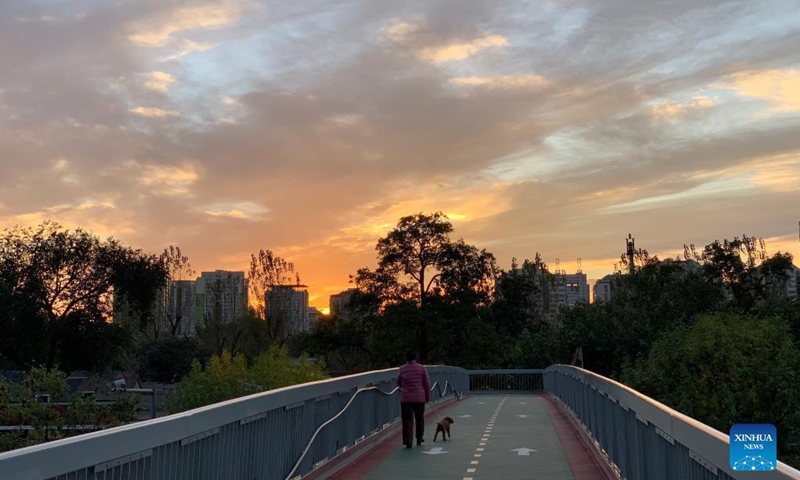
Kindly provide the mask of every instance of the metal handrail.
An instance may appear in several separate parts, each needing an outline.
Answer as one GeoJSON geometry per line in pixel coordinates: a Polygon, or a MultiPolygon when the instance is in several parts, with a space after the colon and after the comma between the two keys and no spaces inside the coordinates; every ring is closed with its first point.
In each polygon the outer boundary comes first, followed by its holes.
{"type": "MultiPolygon", "coordinates": [[[[453,388],[447,380],[445,384],[444,391],[440,386],[439,391],[440,398],[444,397],[447,391],[448,386],[459,401],[463,399],[463,392],[460,393],[453,388]]],[[[438,380],[430,389],[430,391],[434,391],[432,390],[439,385],[438,380]]]]}
{"type": "MultiPolygon", "coordinates": [[[[553,365],[546,369],[546,373],[562,375],[582,384],[587,390],[590,388],[619,406],[624,410],[633,412],[637,420],[645,424],[651,424],[664,435],[670,438],[669,443],[676,442],[703,459],[715,468],[732,478],[744,478],[749,472],[737,472],[732,470],[729,464],[729,436],[652,398],[617,381],[578,367],[567,365],[553,365]]],[[[800,471],[779,461],[776,469],[771,472],[759,472],[760,478],[771,479],[800,479],[800,471]]],[[[586,418],[581,417],[572,405],[552,389],[552,378],[548,392],[568,408],[604,451],[606,447],[597,439],[598,431],[593,431],[586,418]]],[[[614,459],[606,455],[609,461],[614,465],[614,459]]]]}
{"type": "MultiPolygon", "coordinates": [[[[396,393],[401,387],[396,387],[388,393],[375,386],[359,388],[353,395],[344,407],[334,416],[318,427],[307,444],[301,455],[292,469],[284,480],[290,480],[300,465],[310,449],[314,441],[321,430],[341,416],[350,406],[355,399],[361,392],[374,390],[386,396],[390,396],[396,393]]],[[[444,389],[439,387],[440,398],[444,397],[449,387],[459,401],[463,398],[463,393],[458,393],[447,380],[444,389]]],[[[439,385],[438,380],[430,389],[430,392],[439,385]]]]}

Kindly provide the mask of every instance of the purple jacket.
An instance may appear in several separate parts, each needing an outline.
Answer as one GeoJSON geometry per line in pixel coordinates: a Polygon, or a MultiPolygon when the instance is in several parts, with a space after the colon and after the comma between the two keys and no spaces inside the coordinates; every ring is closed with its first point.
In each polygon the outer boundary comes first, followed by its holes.
{"type": "Polygon", "coordinates": [[[430,381],[426,368],[415,361],[411,361],[400,367],[397,379],[397,383],[401,390],[401,402],[408,402],[423,403],[430,400],[430,381]]]}

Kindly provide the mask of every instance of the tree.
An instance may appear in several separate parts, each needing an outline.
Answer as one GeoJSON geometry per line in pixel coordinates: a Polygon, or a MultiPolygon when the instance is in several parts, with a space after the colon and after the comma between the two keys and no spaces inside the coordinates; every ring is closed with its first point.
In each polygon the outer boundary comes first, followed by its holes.
{"type": "Polygon", "coordinates": [[[34,297],[26,291],[25,287],[12,291],[8,283],[0,273],[0,333],[0,369],[27,369],[33,366],[46,363],[49,346],[47,328],[47,321],[41,313],[34,297]]]}
{"type": "MultiPolygon", "coordinates": [[[[624,363],[634,363],[639,357],[646,356],[652,345],[660,336],[678,326],[694,323],[698,315],[715,311],[722,305],[723,295],[719,287],[709,282],[697,269],[696,263],[666,260],[657,262],[651,261],[636,269],[632,275],[619,273],[613,277],[613,294],[609,302],[601,305],[591,305],[592,314],[596,310],[604,311],[601,316],[607,319],[594,324],[596,335],[593,339],[587,338],[588,345],[602,338],[608,347],[602,347],[614,353],[601,360],[604,370],[596,370],[605,375],[618,375],[624,363]]],[[[587,348],[584,353],[588,363],[591,351],[587,348]]],[[[567,318],[573,313],[565,312],[567,318]]],[[[578,342],[579,336],[572,336],[578,342]]],[[[585,344],[577,343],[575,347],[585,344]]]]}
{"type": "Polygon", "coordinates": [[[159,257],[159,262],[164,266],[168,279],[168,283],[162,291],[160,298],[160,316],[168,334],[174,337],[181,335],[189,335],[193,332],[187,331],[192,320],[183,317],[188,312],[193,311],[192,304],[194,300],[193,295],[187,295],[185,289],[181,288],[178,282],[190,280],[194,277],[195,273],[191,266],[188,257],[183,254],[180,247],[170,245],[159,257]]]}
{"type": "Polygon", "coordinates": [[[784,286],[793,261],[791,254],[778,253],[771,257],[767,253],[763,239],[743,235],[740,240],[737,236],[732,240],[715,241],[705,246],[701,253],[697,251],[694,245],[684,245],[684,255],[687,260],[693,260],[701,264],[708,281],[723,287],[730,297],[733,305],[741,311],[747,313],[771,297],[784,286]]]}
{"type": "Polygon", "coordinates": [[[550,298],[554,277],[537,251],[533,261],[526,259],[520,267],[514,258],[510,270],[501,272],[496,282],[495,300],[492,307],[498,325],[506,332],[515,337],[521,334],[523,330],[528,329],[534,331],[549,323],[553,323],[554,318],[550,298]]]}
{"type": "Polygon", "coordinates": [[[243,354],[233,356],[226,350],[222,355],[211,358],[207,367],[204,370],[196,360],[193,364],[191,373],[180,382],[175,390],[168,395],[166,405],[167,409],[171,414],[239,397],[286,386],[327,378],[324,372],[324,365],[312,363],[308,357],[302,357],[297,361],[289,357],[287,349],[272,345],[268,351],[259,355],[249,367],[243,354]]]}
{"type": "Polygon", "coordinates": [[[359,290],[379,299],[379,309],[384,310],[393,305],[402,305],[404,310],[408,301],[419,307],[419,313],[411,316],[413,325],[406,323],[406,329],[416,331],[416,348],[424,361],[431,349],[428,328],[439,319],[429,312],[428,304],[431,297],[447,297],[449,302],[467,303],[475,307],[489,303],[495,275],[497,270],[493,255],[459,240],[454,242],[448,237],[454,228],[442,212],[430,214],[421,213],[400,218],[396,227],[377,242],[378,266],[375,271],[365,268],[360,269],[354,279],[359,290]]]}
{"type": "Polygon", "coordinates": [[[204,364],[209,356],[200,348],[195,338],[168,338],[143,344],[138,353],[139,364],[138,373],[142,380],[147,381],[173,383],[179,381],[191,372],[192,362],[197,360],[204,364]]]}
{"type": "Polygon", "coordinates": [[[718,313],[702,316],[695,325],[681,326],[666,334],[655,343],[646,360],[635,366],[627,368],[623,375],[625,383],[691,417],[725,432],[735,423],[773,423],[782,434],[778,436],[779,451],[787,452],[789,445],[800,433],[800,392],[797,388],[800,357],[792,342],[787,323],[779,318],[761,318],[731,313],[718,313]]]}
{"type": "Polygon", "coordinates": [[[268,250],[261,249],[257,254],[252,254],[248,275],[249,285],[257,315],[267,322],[269,336],[271,341],[283,345],[289,337],[296,332],[296,326],[292,324],[291,299],[294,292],[290,285],[300,285],[300,278],[299,273],[295,272],[294,264],[268,250]]]}
{"type": "MultiPolygon", "coordinates": [[[[80,348],[59,342],[59,329],[67,320],[79,318],[82,323],[104,324],[111,320],[114,300],[131,305],[131,310],[146,317],[155,297],[155,293],[163,284],[163,273],[154,264],[154,259],[137,250],[124,247],[113,239],[102,241],[84,230],[67,230],[52,222],[46,222],[36,228],[16,228],[4,231],[0,237],[0,282],[4,284],[4,310],[8,315],[4,321],[14,323],[33,322],[33,325],[43,325],[41,334],[46,340],[44,362],[49,366],[55,365],[61,352],[80,348]]],[[[17,325],[14,329],[25,329],[17,325]]]]}
{"type": "Polygon", "coordinates": [[[633,256],[633,268],[631,265],[631,260],[626,253],[621,254],[619,263],[614,265],[615,271],[618,275],[634,272],[649,265],[657,264],[660,261],[658,256],[651,257],[648,251],[643,248],[634,249],[633,256]]]}
{"type": "Polygon", "coordinates": [[[372,330],[366,317],[353,316],[346,318],[322,319],[315,324],[310,335],[304,340],[303,349],[310,354],[322,357],[332,372],[341,372],[352,373],[369,370],[375,353],[370,347],[370,341],[372,337],[372,330]]]}
{"type": "Polygon", "coordinates": [[[492,298],[496,277],[499,272],[494,255],[483,249],[479,250],[475,246],[466,244],[463,239],[444,245],[441,259],[438,266],[440,270],[440,276],[437,286],[453,301],[483,307],[489,305],[492,298]]]}
{"type": "Polygon", "coordinates": [[[443,213],[436,212],[429,215],[421,213],[401,218],[396,227],[385,237],[380,239],[376,247],[380,259],[377,271],[388,276],[399,283],[407,283],[408,288],[406,290],[424,311],[427,296],[435,282],[441,275],[441,269],[448,248],[451,244],[449,235],[454,229],[443,213]],[[402,276],[410,277],[410,282],[402,282],[402,276]]]}
{"type": "Polygon", "coordinates": [[[24,377],[22,383],[9,383],[0,381],[0,424],[7,426],[15,426],[21,429],[0,432],[0,452],[79,434],[85,432],[64,427],[79,425],[93,425],[98,429],[114,426],[135,420],[139,398],[127,395],[117,394],[110,405],[99,405],[93,399],[83,398],[76,395],[67,398],[68,391],[65,374],[59,370],[34,367],[24,377]],[[67,399],[69,403],[65,408],[56,408],[51,404],[39,400],[38,395],[47,394],[52,399],[67,399]],[[33,427],[33,430],[22,430],[28,427],[33,427]]]}
{"type": "Polygon", "coordinates": [[[112,277],[114,304],[114,323],[125,323],[134,330],[148,339],[158,339],[164,329],[164,320],[160,313],[160,297],[168,289],[169,281],[166,266],[154,255],[146,254],[138,250],[126,249],[121,249],[118,254],[118,258],[112,277]]]}
{"type": "Polygon", "coordinates": [[[535,330],[524,329],[513,344],[512,357],[512,367],[528,369],[532,368],[543,369],[555,364],[568,363],[569,347],[563,342],[560,328],[547,324],[540,326],[535,330]]]}

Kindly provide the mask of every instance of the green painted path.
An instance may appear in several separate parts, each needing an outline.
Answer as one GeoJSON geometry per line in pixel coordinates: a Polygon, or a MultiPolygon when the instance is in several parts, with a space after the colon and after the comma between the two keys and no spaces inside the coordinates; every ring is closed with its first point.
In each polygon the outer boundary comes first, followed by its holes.
{"type": "Polygon", "coordinates": [[[369,480],[416,480],[433,479],[512,480],[519,479],[556,480],[574,480],[568,461],[550,417],[545,409],[541,398],[531,395],[504,395],[500,396],[473,396],[459,403],[445,413],[456,421],[452,426],[452,440],[432,442],[436,423],[430,422],[425,426],[425,444],[408,450],[398,443],[396,451],[363,478],[369,480]]]}

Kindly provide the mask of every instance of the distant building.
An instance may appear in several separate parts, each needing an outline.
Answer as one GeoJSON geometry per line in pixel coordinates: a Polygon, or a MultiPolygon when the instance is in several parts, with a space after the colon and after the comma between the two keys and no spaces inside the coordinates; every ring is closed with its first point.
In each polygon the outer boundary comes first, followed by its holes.
{"type": "Polygon", "coordinates": [[[614,275],[607,275],[596,282],[593,288],[593,298],[595,303],[599,302],[603,302],[607,303],[611,300],[612,292],[612,286],[614,278],[614,275]]]}
{"type": "Polygon", "coordinates": [[[800,268],[794,266],[795,272],[796,293],[796,298],[800,298],[800,268]]]}
{"type": "Polygon", "coordinates": [[[792,265],[788,273],[786,281],[786,296],[791,299],[796,299],[800,298],[800,269],[796,266],[792,265]]]}
{"type": "Polygon", "coordinates": [[[195,319],[203,319],[195,323],[206,325],[212,320],[224,324],[230,323],[247,313],[248,303],[248,286],[244,272],[217,270],[213,272],[202,272],[196,282],[195,305],[195,319]]]}
{"type": "Polygon", "coordinates": [[[165,323],[164,328],[169,332],[172,328],[174,323],[177,328],[175,332],[176,336],[194,336],[196,332],[196,316],[195,312],[196,306],[196,282],[191,280],[177,280],[169,283],[165,292],[170,292],[164,297],[162,317],[165,323]]]}
{"type": "Polygon", "coordinates": [[[265,295],[267,321],[279,322],[284,330],[283,334],[287,336],[292,334],[310,331],[309,314],[309,297],[306,285],[270,285],[265,295]]]}
{"type": "Polygon", "coordinates": [[[308,307],[308,317],[307,321],[308,323],[309,329],[313,329],[314,325],[318,322],[322,314],[317,308],[313,307],[308,307]]]}
{"type": "Polygon", "coordinates": [[[690,260],[670,259],[665,259],[660,263],[665,264],[678,265],[683,268],[687,272],[700,272],[702,269],[702,265],[696,261],[689,259],[690,260]]]}
{"type": "Polygon", "coordinates": [[[329,305],[331,317],[343,315],[354,294],[358,290],[354,288],[350,288],[337,294],[330,296],[329,305]]]}
{"type": "Polygon", "coordinates": [[[589,287],[586,274],[582,273],[568,274],[564,273],[554,274],[553,290],[551,292],[552,303],[557,308],[562,305],[571,307],[579,303],[589,303],[589,287]]]}

